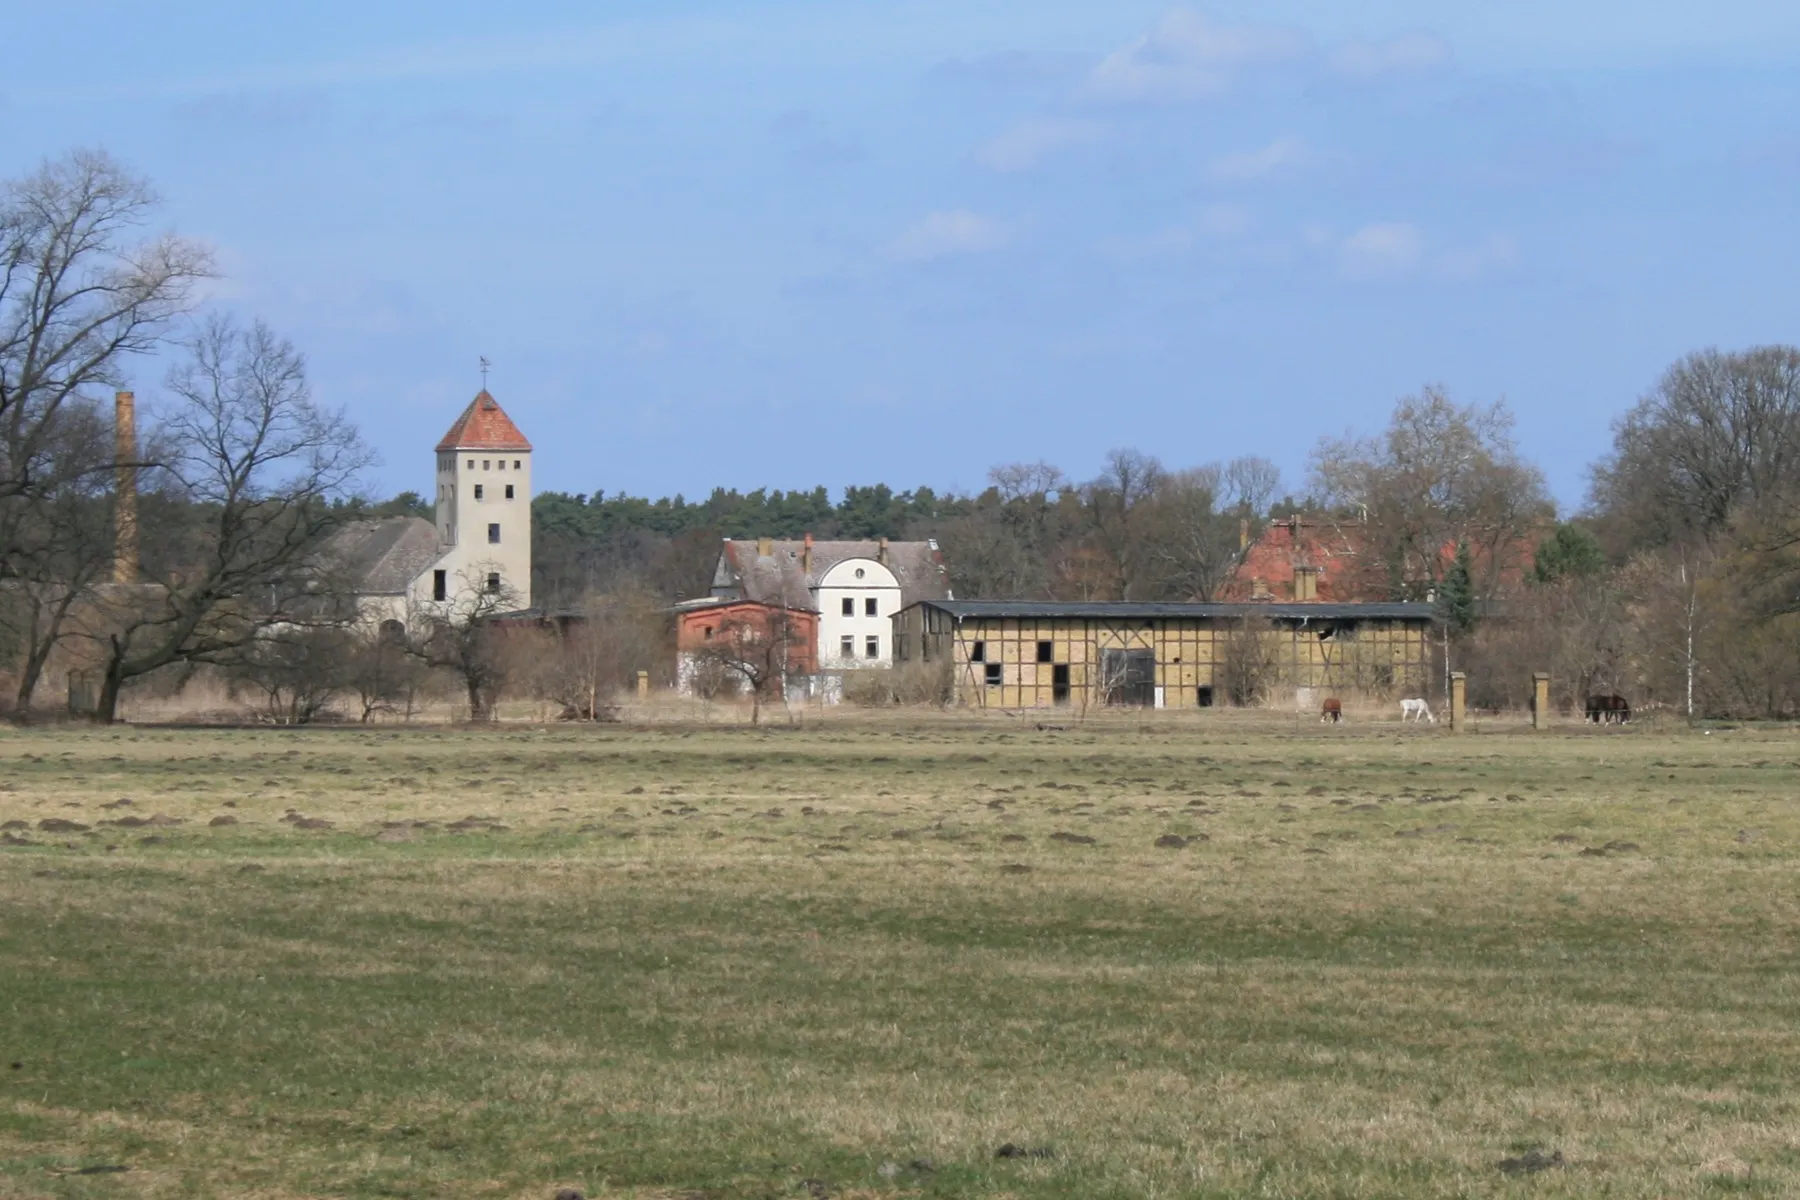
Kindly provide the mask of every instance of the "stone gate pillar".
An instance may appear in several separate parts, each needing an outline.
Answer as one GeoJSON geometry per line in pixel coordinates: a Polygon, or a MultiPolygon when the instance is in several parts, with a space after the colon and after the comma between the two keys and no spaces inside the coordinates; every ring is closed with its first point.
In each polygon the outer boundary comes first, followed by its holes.
{"type": "Polygon", "coordinates": [[[1547,729],[1549,724],[1549,693],[1550,675],[1545,672],[1536,672],[1533,676],[1533,696],[1532,721],[1534,729],[1540,731],[1547,729]]]}

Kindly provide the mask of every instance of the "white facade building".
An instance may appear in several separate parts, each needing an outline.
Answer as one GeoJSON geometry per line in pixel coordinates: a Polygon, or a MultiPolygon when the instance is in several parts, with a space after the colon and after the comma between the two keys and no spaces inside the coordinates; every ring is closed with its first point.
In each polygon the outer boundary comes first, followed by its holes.
{"type": "Polygon", "coordinates": [[[366,620],[376,623],[397,622],[409,626],[421,614],[466,619],[476,614],[525,609],[531,606],[531,445],[485,388],[473,399],[436,447],[435,523],[416,517],[396,517],[354,523],[338,533],[332,545],[342,568],[355,580],[357,602],[366,620]]]}
{"type": "Polygon", "coordinates": [[[742,599],[819,613],[817,656],[820,671],[832,675],[861,668],[891,666],[894,660],[892,616],[920,599],[952,599],[946,567],[935,542],[845,541],[816,541],[809,535],[802,541],[724,540],[710,593],[714,599],[742,599]]]}

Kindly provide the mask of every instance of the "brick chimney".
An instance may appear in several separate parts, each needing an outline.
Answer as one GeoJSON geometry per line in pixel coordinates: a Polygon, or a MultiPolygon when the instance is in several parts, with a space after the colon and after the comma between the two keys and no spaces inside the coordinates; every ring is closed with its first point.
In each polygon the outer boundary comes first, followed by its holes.
{"type": "Polygon", "coordinates": [[[136,583],[138,577],[139,549],[137,499],[137,476],[138,444],[135,431],[135,400],[132,391],[118,391],[115,397],[115,500],[113,582],[120,584],[136,583]]]}
{"type": "Polygon", "coordinates": [[[1250,521],[1246,518],[1240,520],[1240,552],[1248,551],[1250,543],[1250,521]]]}
{"type": "Polygon", "coordinates": [[[890,552],[889,539],[885,536],[879,539],[878,548],[878,561],[884,566],[889,564],[890,552]]]}

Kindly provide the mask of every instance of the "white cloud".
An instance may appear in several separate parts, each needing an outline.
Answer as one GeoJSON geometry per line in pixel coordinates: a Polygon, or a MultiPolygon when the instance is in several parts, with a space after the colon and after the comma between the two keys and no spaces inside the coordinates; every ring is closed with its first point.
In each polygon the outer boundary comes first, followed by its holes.
{"type": "Polygon", "coordinates": [[[1416,226],[1402,222],[1369,224],[1347,237],[1338,248],[1340,270],[1348,277],[1360,279],[1392,277],[1411,273],[1419,266],[1424,255],[1424,238],[1416,226]]]}
{"type": "Polygon", "coordinates": [[[1002,229],[995,221],[965,209],[933,212],[902,233],[892,244],[891,251],[894,257],[908,261],[926,261],[952,256],[985,252],[997,248],[1002,240],[1002,229]]]}
{"type": "Polygon", "coordinates": [[[1293,138],[1281,138],[1258,150],[1226,156],[1215,161],[1212,166],[1213,176],[1228,180],[1251,180],[1265,178],[1278,173],[1303,169],[1313,164],[1317,159],[1303,141],[1293,138]]]}
{"type": "Polygon", "coordinates": [[[1505,273],[1515,268],[1519,262],[1519,246],[1515,240],[1505,235],[1493,234],[1472,243],[1451,247],[1436,256],[1432,265],[1434,273],[1449,280],[1470,281],[1505,273]]]}
{"type": "Polygon", "coordinates": [[[1356,82],[1367,83],[1398,75],[1418,74],[1438,70],[1449,65],[1453,57],[1452,47],[1445,41],[1431,34],[1416,32],[1383,41],[1353,41],[1336,48],[1330,56],[1329,67],[1334,75],[1356,82]]]}
{"type": "Polygon", "coordinates": [[[1240,204],[1216,204],[1199,209],[1192,221],[1163,228],[1147,234],[1115,236],[1102,240],[1098,247],[1099,253],[1120,263],[1159,261],[1184,257],[1203,248],[1240,242],[1254,230],[1255,222],[1252,213],[1240,204]]]}
{"type": "Polygon", "coordinates": [[[1175,8],[1165,15],[1149,33],[1109,55],[1090,73],[1086,89],[1091,96],[1105,100],[1172,102],[1206,99],[1228,90],[1235,73],[1249,67],[1290,61],[1304,57],[1311,48],[1306,35],[1285,27],[1266,25],[1224,26],[1188,8],[1175,8]]]}
{"type": "Polygon", "coordinates": [[[992,139],[977,151],[977,160],[996,172],[1011,173],[1029,170],[1057,151],[1095,142],[1104,130],[1097,122],[1073,120],[1037,120],[1024,123],[992,139]]]}

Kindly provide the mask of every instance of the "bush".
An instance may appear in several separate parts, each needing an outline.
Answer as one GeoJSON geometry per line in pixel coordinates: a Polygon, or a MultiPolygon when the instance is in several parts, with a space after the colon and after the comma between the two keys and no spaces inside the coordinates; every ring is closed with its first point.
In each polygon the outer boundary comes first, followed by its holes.
{"type": "Polygon", "coordinates": [[[843,696],[846,702],[868,707],[928,705],[942,707],[949,705],[953,694],[951,665],[948,661],[928,663],[914,661],[891,667],[850,671],[843,677],[843,696]]]}

